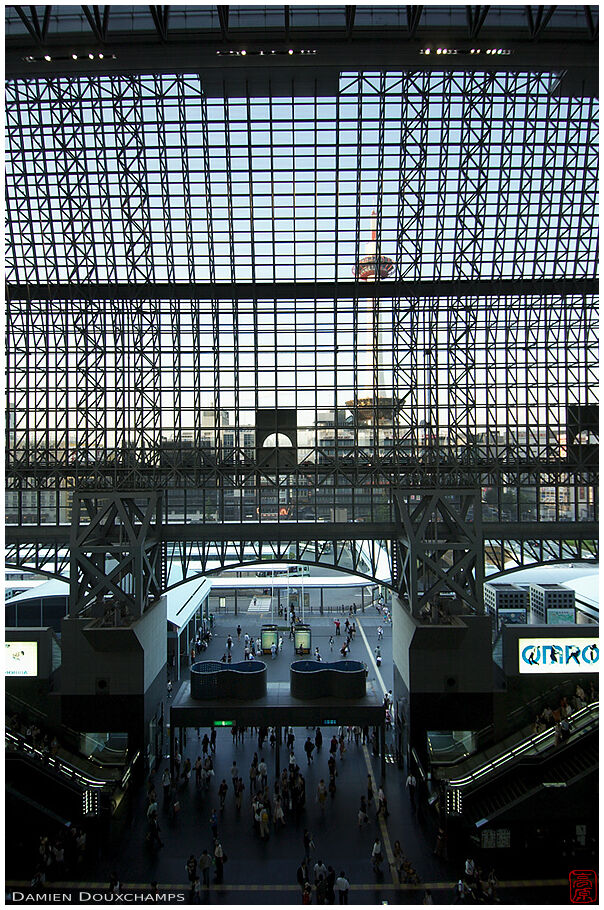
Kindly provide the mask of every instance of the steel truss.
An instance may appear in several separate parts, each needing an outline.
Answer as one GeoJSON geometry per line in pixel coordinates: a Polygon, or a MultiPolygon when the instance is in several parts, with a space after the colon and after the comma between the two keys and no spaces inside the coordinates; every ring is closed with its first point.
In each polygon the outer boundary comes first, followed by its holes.
{"type": "Polygon", "coordinates": [[[139,618],[147,608],[153,605],[165,589],[167,580],[161,542],[161,495],[156,492],[151,494],[97,493],[93,495],[77,494],[75,498],[70,538],[70,579],[69,612],[72,617],[90,613],[104,624],[119,626],[127,625],[139,618]]]}
{"type": "Polygon", "coordinates": [[[393,494],[402,530],[396,542],[396,567],[393,576],[398,593],[408,605],[413,616],[419,618],[439,603],[439,595],[445,592],[454,594],[468,612],[483,612],[483,550],[480,496],[478,489],[457,489],[453,490],[434,490],[428,494],[425,490],[398,490],[393,494]]]}
{"type": "Polygon", "coordinates": [[[58,572],[66,568],[64,533],[78,513],[80,496],[161,492],[161,522],[168,535],[180,524],[206,529],[196,540],[176,539],[162,566],[182,555],[187,572],[232,558],[216,528],[248,523],[256,528],[237,543],[239,556],[295,553],[298,560],[362,569],[351,528],[364,525],[392,559],[400,544],[393,490],[411,488],[424,495],[423,510],[452,489],[481,490],[475,513],[484,522],[487,558],[500,569],[513,562],[597,555],[597,421],[590,417],[597,393],[597,106],[594,98],[556,97],[549,72],[361,72],[344,70],[333,94],[285,95],[275,70],[261,99],[247,82],[239,95],[211,90],[200,74],[77,76],[9,81],[7,89],[7,482],[8,562],[58,572]],[[262,407],[297,413],[295,458],[256,447],[256,414],[262,407]],[[350,279],[368,237],[368,213],[376,206],[376,253],[393,259],[396,279],[368,287],[350,279]],[[341,543],[315,528],[313,552],[303,523],[343,526],[341,543]],[[284,532],[267,537],[260,529],[274,521],[284,532]],[[56,528],[54,542],[40,532],[56,528]]]}

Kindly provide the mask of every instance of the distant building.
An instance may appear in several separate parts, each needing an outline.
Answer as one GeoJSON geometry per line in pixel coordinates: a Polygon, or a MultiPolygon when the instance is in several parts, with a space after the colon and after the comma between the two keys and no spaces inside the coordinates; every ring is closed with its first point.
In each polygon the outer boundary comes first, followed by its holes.
{"type": "Polygon", "coordinates": [[[499,630],[503,623],[526,623],[529,604],[529,593],[526,587],[506,582],[488,582],[483,585],[485,609],[495,617],[496,626],[499,630]]]}
{"type": "Polygon", "coordinates": [[[536,621],[551,624],[570,624],[575,623],[575,591],[563,585],[551,583],[530,584],[530,609],[536,621]]]}

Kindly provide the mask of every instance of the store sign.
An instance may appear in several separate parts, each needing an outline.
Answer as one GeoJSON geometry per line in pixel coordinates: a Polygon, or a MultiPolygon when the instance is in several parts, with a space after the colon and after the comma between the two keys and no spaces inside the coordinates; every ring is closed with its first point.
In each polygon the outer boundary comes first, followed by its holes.
{"type": "Polygon", "coordinates": [[[23,642],[9,641],[5,642],[5,676],[33,677],[37,676],[37,655],[38,643],[34,641],[23,642]]]}
{"type": "Polygon", "coordinates": [[[582,638],[540,638],[534,639],[522,638],[518,640],[519,673],[535,674],[594,672],[599,669],[599,639],[590,639],[582,638]]]}
{"type": "Polygon", "coordinates": [[[214,727],[230,727],[234,726],[235,721],[231,720],[222,720],[218,721],[214,721],[213,724],[214,727]]]}

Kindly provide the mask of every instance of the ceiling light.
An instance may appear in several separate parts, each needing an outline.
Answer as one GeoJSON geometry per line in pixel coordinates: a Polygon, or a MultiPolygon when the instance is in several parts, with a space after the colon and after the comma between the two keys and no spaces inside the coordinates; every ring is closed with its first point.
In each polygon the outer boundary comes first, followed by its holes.
{"type": "Polygon", "coordinates": [[[52,58],[51,57],[50,55],[44,55],[44,60],[48,62],[50,62],[52,58]]]}
{"type": "Polygon", "coordinates": [[[426,48],[424,53],[427,55],[429,55],[431,53],[431,49],[430,48],[426,48]]]}
{"type": "Polygon", "coordinates": [[[103,58],[104,60],[104,55],[101,53],[99,53],[98,58],[102,60],[103,58]]]}
{"type": "Polygon", "coordinates": [[[77,60],[78,58],[77,54],[73,54],[71,55],[73,60],[77,60]]]}
{"type": "Polygon", "coordinates": [[[244,49],[241,50],[241,55],[244,56],[247,54],[247,51],[244,49]]]}
{"type": "Polygon", "coordinates": [[[294,50],[290,48],[288,51],[289,56],[294,54],[294,50]]]}
{"type": "Polygon", "coordinates": [[[95,59],[94,58],[94,54],[90,53],[89,52],[88,57],[91,60],[95,59]]]}
{"type": "Polygon", "coordinates": [[[436,51],[437,54],[442,54],[442,49],[440,48],[439,47],[436,51]]]}

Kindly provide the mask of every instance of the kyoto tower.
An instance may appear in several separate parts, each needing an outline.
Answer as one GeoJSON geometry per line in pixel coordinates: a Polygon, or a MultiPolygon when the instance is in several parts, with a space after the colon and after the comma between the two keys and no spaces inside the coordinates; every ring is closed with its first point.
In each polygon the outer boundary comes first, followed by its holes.
{"type": "MultiPolygon", "coordinates": [[[[380,306],[380,298],[367,300],[367,314],[370,325],[367,332],[367,339],[364,349],[364,359],[362,353],[363,347],[359,344],[359,369],[372,372],[372,390],[366,394],[359,390],[359,397],[353,401],[346,402],[347,406],[354,409],[358,422],[367,425],[375,421],[388,423],[392,421],[394,400],[382,394],[386,384],[384,366],[384,348],[380,306]]],[[[371,216],[371,239],[365,246],[365,255],[353,269],[353,275],[363,281],[378,281],[389,277],[394,269],[394,262],[385,255],[377,255],[377,214],[374,209],[371,216]]]]}

